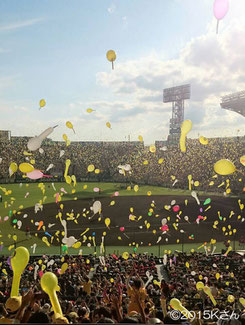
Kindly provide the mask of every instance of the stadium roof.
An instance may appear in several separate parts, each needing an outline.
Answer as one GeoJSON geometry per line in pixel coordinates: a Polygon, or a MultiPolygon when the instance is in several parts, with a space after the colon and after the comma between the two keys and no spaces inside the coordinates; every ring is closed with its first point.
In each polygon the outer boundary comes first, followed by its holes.
{"type": "Polygon", "coordinates": [[[245,91],[241,91],[239,92],[224,96],[221,99],[221,108],[236,112],[244,116],[245,116],[245,91]]]}

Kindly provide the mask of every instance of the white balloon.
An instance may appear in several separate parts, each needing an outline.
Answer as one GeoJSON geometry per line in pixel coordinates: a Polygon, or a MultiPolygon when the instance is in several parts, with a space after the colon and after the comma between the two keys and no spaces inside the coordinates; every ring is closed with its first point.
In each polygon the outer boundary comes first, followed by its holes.
{"type": "Polygon", "coordinates": [[[39,153],[42,154],[44,153],[44,150],[41,148],[39,148],[39,153]]]}
{"type": "Polygon", "coordinates": [[[22,225],[22,221],[20,220],[19,219],[17,223],[18,229],[20,229],[22,225]]]}
{"type": "Polygon", "coordinates": [[[102,206],[101,202],[100,201],[96,201],[92,204],[94,205],[91,207],[92,212],[93,210],[94,216],[96,214],[101,210],[102,206]]]}
{"type": "Polygon", "coordinates": [[[162,224],[163,227],[167,222],[167,219],[165,218],[163,218],[161,222],[162,224]]]}
{"type": "Polygon", "coordinates": [[[131,166],[128,164],[127,163],[124,167],[125,171],[130,171],[131,170],[131,166]]]}
{"type": "Polygon", "coordinates": [[[196,201],[199,206],[200,204],[200,202],[198,198],[197,194],[194,190],[193,192],[192,190],[191,195],[194,199],[195,198],[196,201]]]}
{"type": "Polygon", "coordinates": [[[61,158],[65,153],[65,152],[66,151],[62,150],[61,149],[59,157],[61,158]]]}
{"type": "Polygon", "coordinates": [[[54,164],[50,164],[46,170],[47,171],[54,167],[54,164]]]}
{"type": "Polygon", "coordinates": [[[157,242],[158,243],[161,241],[162,237],[160,236],[159,235],[157,242]]]}
{"type": "Polygon", "coordinates": [[[62,243],[66,244],[68,248],[73,246],[77,241],[77,239],[73,236],[69,236],[71,237],[65,238],[62,239],[62,243]]]}
{"type": "Polygon", "coordinates": [[[40,138],[36,136],[32,138],[28,141],[27,146],[28,150],[33,151],[35,151],[40,148],[40,147],[42,143],[42,139],[40,139],[40,138]]]}
{"type": "Polygon", "coordinates": [[[176,203],[175,199],[174,201],[173,199],[171,202],[171,205],[175,205],[176,203]]]}
{"type": "Polygon", "coordinates": [[[48,260],[47,267],[54,265],[52,264],[54,264],[54,260],[53,259],[49,261],[48,260]]]}
{"type": "Polygon", "coordinates": [[[37,150],[41,147],[42,141],[50,135],[53,131],[56,126],[55,127],[51,127],[47,129],[38,136],[36,136],[28,140],[27,146],[28,150],[32,151],[36,151],[37,150]]]}

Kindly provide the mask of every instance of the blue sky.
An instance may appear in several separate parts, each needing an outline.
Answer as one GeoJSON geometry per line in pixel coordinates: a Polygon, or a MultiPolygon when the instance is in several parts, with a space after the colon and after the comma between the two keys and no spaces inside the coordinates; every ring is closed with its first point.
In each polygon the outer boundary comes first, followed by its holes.
{"type": "MultiPolygon", "coordinates": [[[[1,58],[0,73],[0,112],[3,118],[0,119],[0,129],[10,129],[14,135],[34,135],[49,126],[59,123],[60,128],[53,137],[58,140],[65,131],[65,120],[72,121],[77,132],[75,137],[71,134],[71,140],[123,140],[128,133],[134,136],[145,132],[146,141],[150,143],[167,135],[168,131],[169,108],[161,103],[159,94],[165,86],[178,85],[196,77],[199,72],[192,71],[193,76],[186,75],[176,79],[175,74],[167,69],[168,63],[172,63],[176,60],[183,63],[182,56],[191,48],[188,58],[194,55],[201,37],[207,37],[206,44],[210,39],[210,27],[215,25],[212,8],[214,2],[206,0],[93,0],[65,1],[59,0],[19,1],[5,0],[0,3],[0,36],[1,40],[0,53],[1,58]],[[114,49],[117,54],[114,72],[111,67],[105,56],[108,49],[114,49]],[[152,124],[157,131],[152,132],[152,128],[142,128],[143,114],[151,112],[152,124]],[[48,105],[41,111],[37,111],[40,98],[45,98],[48,105]],[[157,88],[159,101],[154,100],[150,103],[142,98],[155,95],[157,88]],[[106,121],[116,122],[115,127],[108,131],[104,125],[106,121]],[[87,107],[95,108],[96,112],[89,116],[85,112],[87,107]],[[157,77],[158,65],[165,64],[161,74],[157,77]],[[161,126],[155,123],[161,119],[165,122],[161,126]],[[168,72],[168,79],[164,79],[166,68],[168,72]],[[137,87],[133,92],[132,81],[137,87]],[[100,132],[95,133],[93,129],[97,130],[101,126],[100,132]],[[152,62],[152,76],[149,62],[152,62]],[[144,70],[146,66],[150,67],[148,71],[144,70]]],[[[230,17],[222,21],[220,43],[221,48],[232,31],[224,30],[229,22],[230,17]]],[[[205,119],[204,113],[203,120],[196,123],[202,123],[205,119]]]]}

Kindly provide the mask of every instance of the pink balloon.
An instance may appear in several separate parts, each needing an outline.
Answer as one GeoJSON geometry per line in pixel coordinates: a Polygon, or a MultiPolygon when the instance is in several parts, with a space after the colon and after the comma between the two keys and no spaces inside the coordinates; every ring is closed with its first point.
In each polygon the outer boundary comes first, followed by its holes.
{"type": "Polygon", "coordinates": [[[28,178],[32,179],[34,180],[39,179],[43,177],[43,173],[42,172],[38,170],[35,170],[26,174],[28,178]]]}
{"type": "Polygon", "coordinates": [[[39,271],[39,277],[41,278],[43,275],[43,271],[39,271]]]}
{"type": "Polygon", "coordinates": [[[4,221],[6,221],[10,218],[7,216],[6,216],[4,217],[4,221]]]}
{"type": "Polygon", "coordinates": [[[163,231],[167,231],[169,229],[167,225],[163,225],[162,227],[161,225],[161,230],[163,231]]]}
{"type": "Polygon", "coordinates": [[[45,175],[39,170],[33,170],[33,171],[26,174],[28,178],[32,179],[34,180],[39,179],[43,177],[54,177],[51,175],[45,175]]]}
{"type": "Polygon", "coordinates": [[[119,192],[115,192],[114,194],[115,196],[119,196],[119,192]]]}
{"type": "Polygon", "coordinates": [[[59,197],[59,193],[56,193],[56,205],[58,203],[59,197]]]}
{"type": "Polygon", "coordinates": [[[95,192],[99,192],[101,190],[98,188],[94,188],[93,191],[95,192]]]}
{"type": "Polygon", "coordinates": [[[175,212],[178,212],[180,208],[179,205],[175,205],[173,208],[174,213],[175,212]]]}
{"type": "Polygon", "coordinates": [[[124,227],[120,227],[120,231],[124,232],[123,231],[126,229],[124,227]]]}
{"type": "Polygon", "coordinates": [[[227,0],[215,0],[213,9],[214,13],[214,17],[215,16],[217,20],[219,20],[223,19],[225,15],[226,15],[229,9],[229,1],[227,0]]]}

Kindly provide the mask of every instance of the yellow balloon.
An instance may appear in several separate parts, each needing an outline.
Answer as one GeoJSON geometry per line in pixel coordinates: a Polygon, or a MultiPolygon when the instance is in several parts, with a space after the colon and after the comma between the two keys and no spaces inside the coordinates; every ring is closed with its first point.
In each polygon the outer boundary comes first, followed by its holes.
{"type": "Polygon", "coordinates": [[[156,152],[156,148],[155,145],[151,145],[149,149],[151,151],[149,152],[155,153],[156,152]]]}
{"type": "Polygon", "coordinates": [[[122,255],[123,259],[127,260],[129,257],[129,253],[128,252],[124,252],[122,255]]]}
{"type": "Polygon", "coordinates": [[[110,122],[106,122],[106,126],[109,128],[111,128],[111,126],[110,122]]]}
{"type": "Polygon", "coordinates": [[[86,113],[92,113],[94,110],[90,108],[89,107],[86,111],[88,112],[86,113]]]}
{"type": "Polygon", "coordinates": [[[228,299],[227,297],[228,302],[233,303],[235,301],[235,297],[232,295],[228,295],[228,299]]]}
{"type": "Polygon", "coordinates": [[[10,167],[13,173],[15,173],[17,171],[18,167],[18,165],[14,162],[13,161],[10,165],[10,167]]]}
{"type": "Polygon", "coordinates": [[[245,298],[241,298],[243,297],[239,298],[239,302],[243,305],[244,308],[245,306],[245,298]]]}
{"type": "Polygon", "coordinates": [[[208,139],[206,137],[202,136],[199,138],[200,143],[204,145],[208,145],[208,139]]]}
{"type": "Polygon", "coordinates": [[[110,51],[107,51],[106,56],[108,61],[112,62],[116,60],[116,55],[115,51],[111,50],[108,50],[110,51]]]}
{"type": "Polygon", "coordinates": [[[204,286],[204,283],[200,281],[196,283],[196,286],[197,290],[200,290],[198,291],[203,290],[204,286]]]}
{"type": "Polygon", "coordinates": [[[45,106],[46,104],[46,103],[45,99],[41,99],[39,103],[40,107],[41,108],[45,106]]]}
{"type": "Polygon", "coordinates": [[[69,121],[67,121],[66,124],[67,127],[71,129],[73,129],[73,126],[71,122],[69,121]]]}
{"type": "Polygon", "coordinates": [[[41,286],[44,292],[46,292],[49,296],[52,306],[54,313],[62,315],[62,311],[56,294],[56,291],[59,291],[60,289],[58,285],[58,281],[56,276],[55,274],[51,272],[46,272],[41,278],[41,286]]]}
{"type": "Polygon", "coordinates": [[[66,269],[67,271],[68,265],[67,263],[63,263],[61,267],[60,275],[61,273],[61,276],[64,272],[65,274],[66,269]]]}
{"type": "Polygon", "coordinates": [[[172,308],[181,312],[185,315],[185,317],[189,318],[193,317],[192,316],[189,312],[181,303],[178,299],[174,298],[170,300],[170,305],[172,308]]]}
{"type": "Polygon", "coordinates": [[[244,167],[245,165],[245,156],[244,154],[241,158],[240,156],[240,162],[244,167]]]}
{"type": "Polygon", "coordinates": [[[226,159],[222,159],[218,161],[214,164],[214,170],[217,174],[222,175],[228,175],[234,173],[236,171],[236,167],[235,166],[230,160],[226,159]]]}
{"type": "Polygon", "coordinates": [[[216,279],[219,280],[220,276],[220,274],[218,273],[216,273],[216,279]]]}
{"type": "Polygon", "coordinates": [[[68,138],[66,134],[62,134],[64,135],[62,136],[65,142],[66,141],[68,140],[68,138]]]}
{"type": "Polygon", "coordinates": [[[95,168],[95,166],[91,164],[92,165],[89,165],[87,169],[89,173],[90,172],[93,172],[95,168]]]}
{"type": "Polygon", "coordinates": [[[180,149],[182,152],[186,152],[186,137],[188,133],[189,133],[192,128],[192,122],[190,120],[186,120],[182,123],[181,128],[180,145],[180,149]]]}
{"type": "Polygon", "coordinates": [[[138,192],[139,188],[139,186],[137,185],[134,186],[134,191],[137,192],[138,192]]]}
{"type": "Polygon", "coordinates": [[[19,166],[19,170],[23,173],[28,173],[34,171],[34,166],[30,165],[32,164],[26,163],[21,163],[19,166]]]}
{"type": "Polygon", "coordinates": [[[211,292],[211,290],[208,286],[204,286],[203,291],[204,289],[204,292],[208,295],[212,302],[215,307],[217,303],[213,296],[211,292]]]}
{"type": "Polygon", "coordinates": [[[162,164],[164,160],[162,159],[164,158],[160,158],[158,161],[158,164],[162,164]]]}
{"type": "Polygon", "coordinates": [[[67,120],[66,125],[69,129],[72,129],[75,134],[75,132],[73,126],[73,125],[69,120],[68,122],[67,120]]]}
{"type": "Polygon", "coordinates": [[[11,264],[13,271],[13,279],[11,293],[10,297],[17,296],[19,295],[19,293],[20,277],[28,263],[29,259],[29,251],[24,247],[19,247],[17,248],[16,249],[14,255],[11,259],[11,264]]]}
{"type": "Polygon", "coordinates": [[[190,266],[188,262],[185,263],[185,264],[188,269],[190,266]]]}
{"type": "Polygon", "coordinates": [[[105,220],[105,224],[108,228],[111,222],[110,218],[106,218],[105,220]]]}
{"type": "Polygon", "coordinates": [[[141,142],[143,142],[143,138],[140,134],[138,137],[138,140],[141,142]]]}
{"type": "Polygon", "coordinates": [[[77,249],[78,247],[79,249],[81,245],[81,241],[80,243],[79,241],[75,243],[72,247],[77,249]]]}
{"type": "Polygon", "coordinates": [[[67,184],[71,184],[71,180],[72,181],[70,176],[65,176],[65,180],[67,184]]]}

